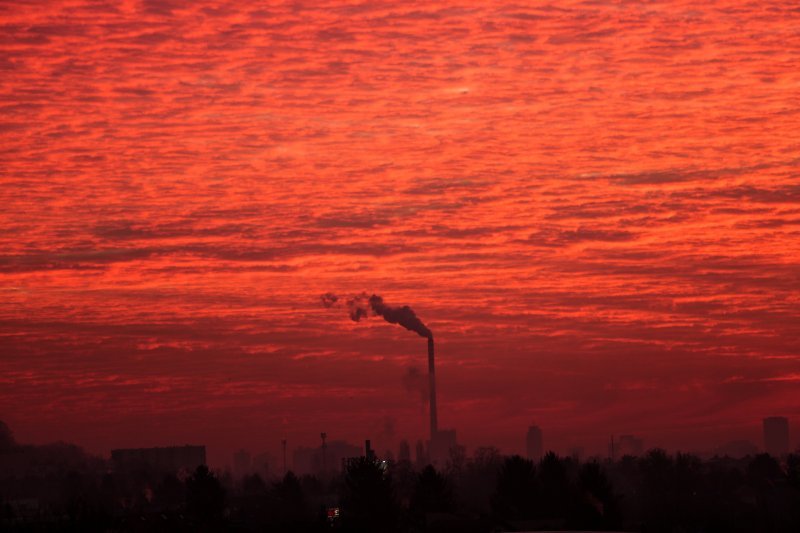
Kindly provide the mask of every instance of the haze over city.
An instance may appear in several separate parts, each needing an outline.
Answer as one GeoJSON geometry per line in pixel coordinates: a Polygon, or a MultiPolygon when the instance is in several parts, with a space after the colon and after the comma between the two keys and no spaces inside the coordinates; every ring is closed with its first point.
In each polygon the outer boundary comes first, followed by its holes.
{"type": "Polygon", "coordinates": [[[470,5],[442,2],[269,2],[0,2],[0,291],[0,414],[19,442],[41,444],[63,440],[105,457],[114,449],[203,443],[211,466],[225,468],[239,448],[280,456],[280,446],[319,446],[320,434],[358,444],[369,438],[378,453],[429,438],[426,339],[375,316],[353,322],[344,308],[324,305],[322,295],[380,295],[389,306],[410,306],[435,336],[439,427],[457,429],[458,442],[470,449],[491,444],[506,453],[524,453],[528,426],[542,427],[547,450],[607,455],[611,435],[630,434],[668,450],[710,452],[729,441],[746,439],[763,449],[762,418],[788,417],[793,450],[798,446],[800,194],[799,177],[800,10],[786,2],[681,1],[607,4],[582,2],[470,5]]]}

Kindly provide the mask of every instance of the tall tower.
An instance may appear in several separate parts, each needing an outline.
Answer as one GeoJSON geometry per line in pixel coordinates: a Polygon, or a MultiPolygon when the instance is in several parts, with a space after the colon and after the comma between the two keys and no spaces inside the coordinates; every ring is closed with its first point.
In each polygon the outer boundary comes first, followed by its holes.
{"type": "Polygon", "coordinates": [[[241,479],[250,473],[252,469],[252,461],[250,453],[243,449],[240,450],[234,454],[234,474],[237,479],[241,479]]]}
{"type": "Polygon", "coordinates": [[[429,385],[430,421],[430,436],[431,442],[435,441],[438,428],[436,394],[435,365],[434,358],[434,341],[432,335],[428,337],[428,352],[429,374],[429,385]]]}
{"type": "Polygon", "coordinates": [[[322,470],[324,474],[327,469],[326,460],[326,456],[327,446],[326,442],[327,434],[326,432],[321,432],[320,437],[321,435],[322,444],[321,448],[322,452],[322,470]]]}
{"type": "Polygon", "coordinates": [[[282,448],[283,464],[283,474],[284,476],[287,472],[287,455],[286,451],[287,447],[287,440],[282,438],[281,443],[282,448]]]}
{"type": "Polygon", "coordinates": [[[789,453],[789,425],[787,417],[769,417],[763,419],[763,423],[764,443],[766,452],[776,458],[779,458],[789,453]]]}
{"type": "Polygon", "coordinates": [[[400,441],[398,455],[398,462],[403,463],[410,463],[411,459],[410,445],[407,440],[404,439],[400,441]]]}
{"type": "Polygon", "coordinates": [[[530,426],[527,433],[526,440],[526,450],[528,459],[537,462],[543,457],[543,438],[541,429],[537,426],[530,426]]]}

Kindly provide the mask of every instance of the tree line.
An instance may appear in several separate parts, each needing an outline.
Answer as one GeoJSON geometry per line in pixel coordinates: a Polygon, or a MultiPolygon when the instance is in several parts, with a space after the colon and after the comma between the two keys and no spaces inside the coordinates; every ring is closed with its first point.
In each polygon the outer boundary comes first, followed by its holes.
{"type": "Polygon", "coordinates": [[[130,472],[110,472],[69,448],[62,468],[35,469],[23,476],[0,475],[0,530],[16,531],[242,531],[320,532],[333,530],[372,533],[440,531],[479,532],[493,531],[572,530],[663,532],[759,532],[800,531],[800,455],[789,455],[782,463],[766,454],[741,459],[721,458],[702,460],[693,455],[652,449],[640,458],[627,456],[617,461],[578,460],[549,453],[536,462],[517,456],[504,456],[495,448],[478,448],[470,458],[457,449],[440,469],[416,466],[408,461],[387,462],[363,457],[350,460],[342,472],[320,476],[297,476],[291,472],[273,480],[253,474],[236,481],[227,473],[214,473],[203,465],[184,477],[141,469],[130,472]],[[24,509],[26,498],[36,499],[35,509],[24,509]]]}

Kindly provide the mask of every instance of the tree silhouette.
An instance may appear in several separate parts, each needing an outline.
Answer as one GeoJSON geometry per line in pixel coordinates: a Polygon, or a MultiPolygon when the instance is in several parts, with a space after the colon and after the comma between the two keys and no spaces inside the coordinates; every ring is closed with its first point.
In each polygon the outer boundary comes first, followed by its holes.
{"type": "Polygon", "coordinates": [[[15,449],[17,445],[12,432],[10,428],[2,421],[0,421],[0,453],[6,453],[10,452],[15,449]]]}
{"type": "Polygon", "coordinates": [[[347,530],[355,532],[382,532],[393,531],[396,526],[397,513],[391,477],[373,460],[365,457],[361,457],[349,462],[345,475],[344,492],[342,496],[342,520],[347,530]]]}
{"type": "Polygon", "coordinates": [[[650,530],[657,531],[672,531],[676,522],[675,507],[675,484],[672,458],[662,449],[651,449],[638,461],[642,476],[642,497],[643,517],[650,530]]]}
{"type": "Polygon", "coordinates": [[[800,455],[793,453],[787,456],[787,478],[790,486],[800,491],[800,455]]]}
{"type": "Polygon", "coordinates": [[[453,492],[450,484],[446,478],[435,470],[434,466],[428,465],[423,470],[418,477],[411,500],[411,512],[418,521],[424,518],[426,513],[437,512],[451,512],[453,508],[453,492]]]}
{"type": "Polygon", "coordinates": [[[579,471],[577,480],[578,498],[568,520],[570,526],[576,529],[589,529],[600,530],[617,528],[621,526],[621,517],[618,504],[612,486],[600,464],[596,460],[582,465],[579,471]]]}
{"type": "Polygon", "coordinates": [[[503,460],[498,449],[493,447],[480,447],[475,450],[472,457],[466,464],[458,480],[458,496],[463,506],[471,511],[487,515],[491,512],[490,503],[496,488],[497,479],[503,460]]]}
{"type": "Polygon", "coordinates": [[[539,466],[539,479],[541,486],[541,499],[539,508],[542,516],[550,518],[562,518],[566,516],[570,503],[571,496],[565,461],[558,457],[554,452],[550,451],[541,460],[539,466]]]}
{"type": "Polygon", "coordinates": [[[267,487],[260,475],[256,473],[255,474],[243,476],[242,485],[242,490],[245,495],[259,497],[263,498],[267,492],[267,487]]]}
{"type": "Polygon", "coordinates": [[[764,453],[755,456],[747,466],[747,476],[750,483],[761,488],[774,487],[777,481],[785,477],[777,460],[768,454],[764,453]]]}
{"type": "Polygon", "coordinates": [[[699,458],[693,455],[679,452],[675,455],[673,476],[674,490],[674,514],[679,527],[686,529],[692,524],[700,524],[704,523],[703,516],[708,510],[704,508],[701,496],[705,490],[703,479],[704,475],[702,463],[699,458]]]}
{"type": "Polygon", "coordinates": [[[797,508],[800,503],[797,492],[792,490],[789,478],[783,471],[775,458],[767,454],[761,454],[754,457],[748,465],[746,475],[748,483],[756,495],[756,522],[766,530],[773,531],[790,531],[790,522],[799,520],[797,508]]]}
{"type": "Polygon", "coordinates": [[[221,523],[225,507],[225,492],[219,480],[205,465],[199,465],[192,475],[186,479],[187,509],[188,514],[201,526],[212,527],[217,526],[221,523]]]}
{"type": "Polygon", "coordinates": [[[456,478],[461,476],[466,463],[466,451],[465,446],[457,445],[450,448],[448,452],[448,457],[444,470],[448,478],[456,478]]]}
{"type": "Polygon", "coordinates": [[[308,519],[306,500],[300,481],[292,471],[288,471],[281,480],[275,483],[269,493],[269,514],[273,522],[280,525],[280,529],[285,531],[296,530],[308,519]]]}
{"type": "Polygon", "coordinates": [[[392,478],[394,485],[396,498],[401,506],[405,508],[409,507],[417,481],[417,475],[410,461],[406,460],[401,460],[391,465],[392,478]]]}
{"type": "Polygon", "coordinates": [[[504,519],[510,520],[527,519],[534,516],[538,490],[537,491],[536,470],[532,461],[525,459],[518,455],[514,455],[505,459],[498,475],[496,491],[492,500],[492,506],[496,515],[504,519]]]}
{"type": "Polygon", "coordinates": [[[175,474],[168,474],[163,477],[161,481],[156,487],[154,491],[154,501],[159,505],[168,509],[177,509],[184,505],[186,498],[186,485],[180,481],[175,474]]]}
{"type": "Polygon", "coordinates": [[[241,488],[239,496],[233,504],[232,514],[235,514],[234,519],[241,523],[247,524],[248,529],[258,530],[262,530],[266,528],[270,518],[267,512],[268,502],[268,492],[267,485],[257,473],[250,475],[245,475],[241,482],[241,488]]]}

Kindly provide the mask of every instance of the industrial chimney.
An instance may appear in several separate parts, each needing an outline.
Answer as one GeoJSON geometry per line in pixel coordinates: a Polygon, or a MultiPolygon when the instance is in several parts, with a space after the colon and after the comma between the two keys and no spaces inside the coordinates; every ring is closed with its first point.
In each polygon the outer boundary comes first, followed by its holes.
{"type": "MultiPolygon", "coordinates": [[[[383,317],[387,322],[400,325],[406,329],[428,339],[429,386],[430,420],[430,439],[431,447],[437,449],[441,448],[446,451],[455,444],[455,430],[438,431],[435,370],[433,334],[430,329],[420,320],[409,306],[393,307],[386,304],[381,296],[374,294],[370,296],[365,292],[347,299],[347,305],[349,313],[351,319],[357,322],[373,314],[383,317]]],[[[327,293],[321,296],[321,300],[324,306],[329,308],[335,306],[340,298],[332,293],[327,293]]]]}
{"type": "Polygon", "coordinates": [[[430,435],[431,443],[435,441],[438,430],[436,394],[435,366],[434,357],[434,341],[432,335],[428,337],[428,352],[429,374],[430,414],[430,435]]]}
{"type": "Polygon", "coordinates": [[[366,438],[365,443],[365,456],[367,460],[371,461],[375,461],[375,454],[371,447],[371,440],[366,438]]]}

